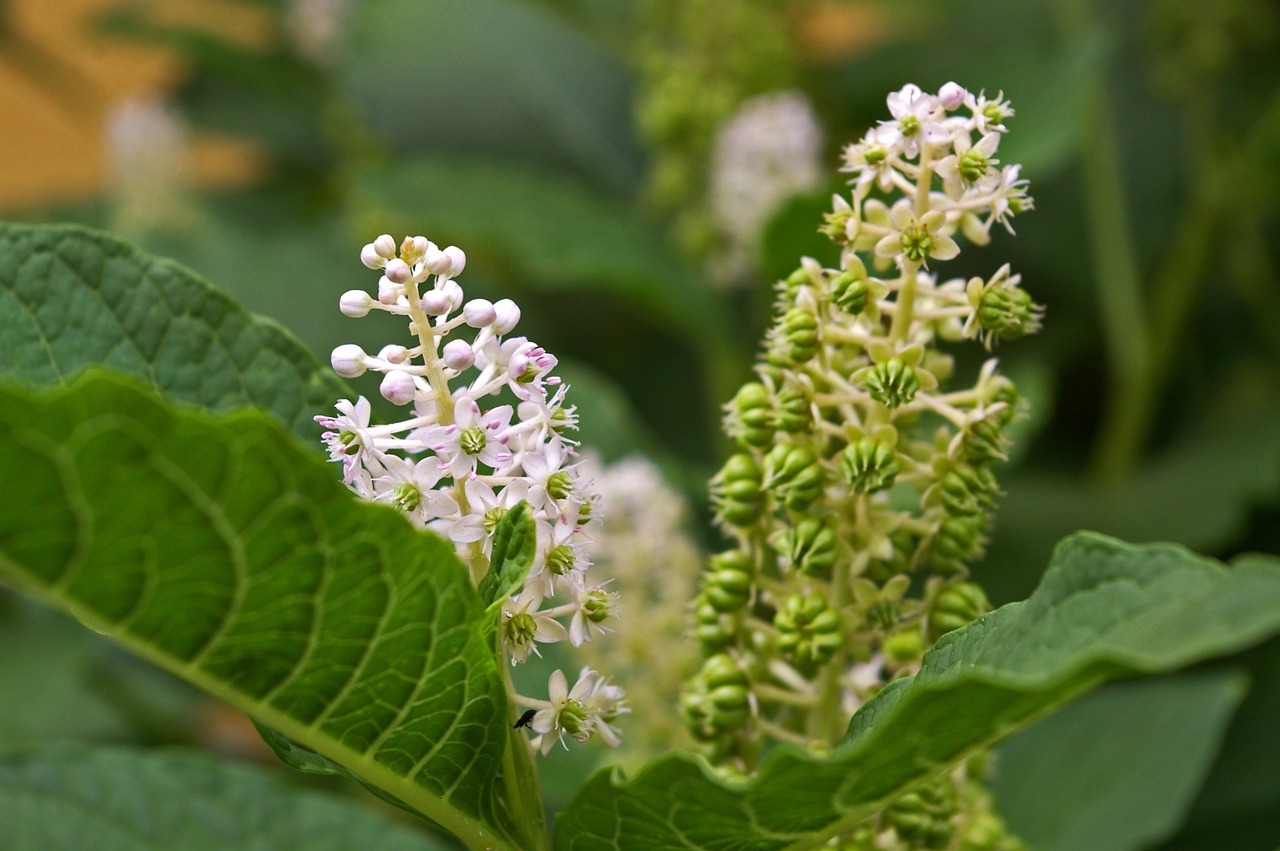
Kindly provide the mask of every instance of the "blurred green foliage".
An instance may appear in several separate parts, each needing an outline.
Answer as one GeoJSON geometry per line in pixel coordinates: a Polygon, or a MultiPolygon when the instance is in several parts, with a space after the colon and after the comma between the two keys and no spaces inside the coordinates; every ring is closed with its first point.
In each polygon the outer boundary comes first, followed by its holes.
{"type": "MultiPolygon", "coordinates": [[[[1048,313],[1042,335],[998,351],[1035,409],[1002,481],[1005,492],[989,556],[975,573],[997,604],[1028,595],[1056,540],[1082,527],[1133,540],[1172,540],[1221,558],[1246,550],[1280,551],[1280,37],[1280,12],[1269,0],[977,0],[962,5],[936,0],[740,0],[729,20],[708,0],[685,6],[659,0],[369,0],[352,4],[340,41],[323,62],[304,56],[282,35],[267,48],[245,48],[194,29],[169,29],[124,3],[85,38],[141,39],[170,46],[191,68],[175,99],[195,128],[257,141],[269,161],[260,181],[239,190],[193,196],[196,225],[125,234],[153,251],[174,257],[298,334],[321,355],[342,341],[377,348],[399,332],[371,320],[351,324],[335,310],[339,293],[370,282],[356,258],[360,245],[381,231],[421,233],[469,252],[468,286],[478,295],[516,298],[524,313],[521,330],[563,358],[584,412],[584,435],[610,459],[638,449],[655,455],[697,502],[725,450],[718,410],[747,375],[763,326],[770,285],[803,255],[831,258],[832,248],[816,231],[827,194],[795,199],[776,215],[761,244],[759,286],[750,292],[717,289],[706,263],[706,167],[713,130],[742,98],[779,85],[804,89],[824,119],[833,167],[839,147],[885,116],[884,95],[910,81],[932,90],[947,81],[1006,95],[1018,111],[1001,160],[1023,163],[1037,210],[943,273],[986,274],[1007,259],[1048,313]],[[843,57],[813,50],[798,24],[831,6],[881,22],[876,40],[843,57]]],[[[1275,642],[1231,661],[1250,681],[1215,761],[1202,760],[1190,805],[1141,841],[1174,847],[1274,848],[1280,841],[1280,738],[1275,642]]],[[[42,647],[52,666],[84,681],[86,649],[69,640],[37,638],[55,628],[8,598],[0,600],[0,630],[42,647]]],[[[97,697],[74,701],[85,738],[173,740],[169,722],[132,723],[97,697]]],[[[111,226],[112,198],[85,206],[9,211],[18,218],[111,226]]],[[[0,700],[0,730],[43,736],[11,703],[0,700]]],[[[30,657],[0,654],[0,677],[29,676],[30,657]]],[[[27,73],[55,91],[63,82],[33,61],[27,73]]],[[[283,19],[288,3],[256,1],[283,19]]],[[[1084,709],[1055,723],[1092,723],[1084,709]]],[[[1188,712],[1205,693],[1187,687],[1188,712]]],[[[1011,764],[1035,743],[1014,744],[1011,764]]]]}

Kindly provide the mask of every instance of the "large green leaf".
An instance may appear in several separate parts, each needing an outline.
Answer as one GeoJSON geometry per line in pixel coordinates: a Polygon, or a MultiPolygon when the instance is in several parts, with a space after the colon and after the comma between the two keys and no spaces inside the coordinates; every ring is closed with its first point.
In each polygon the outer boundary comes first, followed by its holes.
{"type": "Polygon", "coordinates": [[[1260,558],[1243,560],[1231,569],[1173,545],[1133,546],[1084,532],[1061,543],[1040,588],[1026,602],[1010,604],[942,638],[926,656],[919,675],[893,683],[854,715],[844,742],[832,758],[822,759],[788,749],[777,750],[752,781],[722,781],[697,759],[676,754],[653,763],[630,782],[609,771],[596,774],[557,821],[556,848],[577,851],[601,849],[808,849],[873,813],[887,801],[1108,679],[1165,672],[1252,645],[1280,629],[1280,560],[1260,558]]]}
{"type": "Polygon", "coordinates": [[[447,846],[331,795],[304,790],[257,769],[181,752],[135,752],[113,749],[56,748],[0,757],[0,817],[5,851],[227,851],[269,851],[300,847],[313,851],[347,851],[358,848],[375,848],[379,851],[439,851],[447,846]]]}
{"type": "Polygon", "coordinates": [[[303,450],[267,416],[251,410],[216,419],[197,411],[174,411],[124,377],[94,373],[44,397],[0,388],[0,404],[7,413],[7,463],[0,466],[0,492],[7,495],[0,517],[0,577],[53,602],[137,653],[212,693],[431,818],[475,846],[524,845],[495,800],[509,727],[502,675],[484,636],[482,605],[449,542],[415,530],[395,511],[355,501],[336,480],[331,467],[303,450]]]}
{"type": "Polygon", "coordinates": [[[992,787],[998,809],[1012,831],[1036,851],[1125,851],[1153,846],[1176,831],[1210,768],[1232,718],[1249,685],[1247,676],[1239,670],[1220,670],[1114,684],[1017,735],[999,748],[992,787]]]}
{"type": "Polygon", "coordinates": [[[313,416],[347,393],[345,386],[304,347],[275,323],[249,313],[227,296],[175,263],[155,258],[115,238],[76,226],[36,226],[0,224],[0,377],[31,385],[62,384],[90,365],[103,365],[139,376],[170,397],[219,411],[251,404],[270,410],[295,432],[315,438],[313,416]]]}

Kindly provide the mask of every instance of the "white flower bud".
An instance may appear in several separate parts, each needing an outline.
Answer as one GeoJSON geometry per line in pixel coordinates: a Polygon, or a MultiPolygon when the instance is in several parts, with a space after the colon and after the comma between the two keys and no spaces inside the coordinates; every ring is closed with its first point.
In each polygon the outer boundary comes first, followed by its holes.
{"type": "Polygon", "coordinates": [[[408,358],[408,349],[402,345],[394,344],[389,344],[381,349],[378,355],[379,358],[388,362],[397,364],[405,362],[408,358]]]}
{"type": "Polygon", "coordinates": [[[405,405],[414,401],[416,391],[416,387],[413,377],[408,373],[398,370],[392,370],[386,373],[380,384],[380,391],[384,398],[396,405],[405,405]]]}
{"type": "Polygon", "coordinates": [[[368,293],[362,290],[351,290],[344,293],[340,298],[340,312],[349,317],[358,318],[368,315],[373,301],[368,293]]]}
{"type": "Polygon", "coordinates": [[[424,259],[425,268],[432,274],[448,276],[448,273],[452,265],[452,261],[446,254],[433,244],[426,253],[424,259]]]}
{"type": "Polygon", "coordinates": [[[410,266],[402,260],[397,258],[387,262],[386,267],[386,276],[391,282],[402,285],[408,282],[412,276],[412,272],[410,266]]]}
{"type": "Polygon", "coordinates": [[[465,253],[459,248],[455,246],[449,246],[443,250],[443,254],[450,259],[450,268],[446,275],[448,277],[456,277],[461,274],[465,267],[466,263],[465,253]]]}
{"type": "Polygon", "coordinates": [[[384,233],[377,237],[372,244],[377,255],[386,260],[393,258],[396,252],[396,246],[394,238],[389,234],[384,233]]]}
{"type": "Polygon", "coordinates": [[[416,264],[422,259],[430,245],[429,241],[424,236],[418,236],[410,237],[406,236],[402,243],[400,250],[400,255],[403,260],[410,265],[416,264]]]}
{"type": "Polygon", "coordinates": [[[450,301],[446,293],[439,289],[435,289],[424,294],[421,301],[424,312],[431,316],[440,316],[450,312],[451,306],[450,301]]]}
{"type": "Polygon", "coordinates": [[[494,333],[501,336],[506,334],[515,328],[521,317],[520,309],[515,302],[509,299],[502,299],[492,305],[496,314],[492,325],[494,333]]]}
{"type": "Polygon", "coordinates": [[[955,82],[948,82],[941,87],[937,96],[942,105],[945,110],[950,111],[954,110],[960,107],[967,95],[966,90],[955,82]]]}
{"type": "Polygon", "coordinates": [[[392,305],[396,303],[403,294],[404,290],[403,286],[390,281],[385,275],[379,280],[378,297],[379,303],[386,305],[392,305]]]}
{"type": "Polygon", "coordinates": [[[361,262],[368,268],[373,269],[381,268],[386,263],[385,259],[378,254],[375,243],[369,243],[363,246],[360,255],[361,262]]]}
{"type": "Polygon", "coordinates": [[[345,378],[354,378],[363,374],[367,369],[365,364],[366,354],[360,346],[355,344],[344,344],[335,348],[331,355],[331,364],[336,373],[345,378]]]}
{"type": "Polygon", "coordinates": [[[442,355],[444,362],[448,367],[460,371],[464,370],[472,366],[475,360],[474,352],[470,343],[461,339],[455,339],[443,346],[442,355]]]}
{"type": "Polygon", "coordinates": [[[483,328],[493,323],[496,318],[496,312],[492,303],[485,299],[476,298],[469,301],[464,305],[463,312],[465,323],[474,328],[483,328]]]}
{"type": "Polygon", "coordinates": [[[446,280],[442,284],[438,284],[438,290],[444,294],[449,304],[449,311],[451,312],[458,309],[463,303],[465,297],[462,289],[459,284],[451,280],[446,280]]]}

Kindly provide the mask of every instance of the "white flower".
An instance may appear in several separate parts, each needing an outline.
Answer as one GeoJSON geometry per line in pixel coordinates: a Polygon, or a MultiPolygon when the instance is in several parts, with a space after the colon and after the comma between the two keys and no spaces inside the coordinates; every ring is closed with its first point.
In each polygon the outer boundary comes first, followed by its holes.
{"type": "Polygon", "coordinates": [[[911,262],[927,264],[929,257],[945,261],[959,254],[959,245],[945,232],[945,214],[938,210],[931,210],[917,220],[910,200],[903,198],[896,202],[888,213],[894,231],[876,243],[874,251],[877,256],[892,258],[903,258],[911,262]]]}
{"type": "Polygon", "coordinates": [[[945,191],[951,199],[959,199],[966,189],[972,186],[982,191],[1000,182],[1000,175],[991,167],[999,162],[993,157],[1000,139],[999,133],[991,132],[983,136],[976,145],[972,145],[968,133],[960,133],[955,137],[954,152],[938,162],[935,171],[943,178],[945,191]]]}
{"type": "Polygon", "coordinates": [[[379,452],[370,433],[370,421],[371,405],[362,395],[354,405],[347,399],[340,399],[335,406],[341,415],[336,417],[321,415],[314,416],[315,421],[327,430],[321,435],[329,450],[331,461],[341,461],[343,465],[344,482],[363,496],[372,497],[370,469],[380,475],[383,469],[381,461],[383,453],[379,452]]]}
{"type": "Polygon", "coordinates": [[[464,393],[454,403],[454,423],[430,429],[421,439],[439,457],[441,466],[447,468],[454,480],[460,480],[475,472],[478,462],[497,469],[511,461],[511,454],[507,447],[507,432],[513,412],[512,405],[499,405],[484,413],[473,398],[464,393]]]}
{"type": "Polygon", "coordinates": [[[503,608],[502,634],[511,657],[512,665],[526,661],[530,652],[540,655],[536,643],[553,643],[565,640],[569,636],[564,626],[549,612],[538,612],[543,599],[540,594],[524,592],[511,599],[503,608]]]}
{"type": "Polygon", "coordinates": [[[444,472],[435,458],[427,457],[411,464],[408,460],[392,454],[385,454],[380,460],[386,472],[374,480],[377,493],[374,499],[387,502],[403,512],[420,525],[426,525],[430,520],[451,515],[458,511],[458,504],[451,494],[435,489],[444,472]]]}
{"type": "Polygon", "coordinates": [[[880,123],[875,132],[877,140],[884,146],[899,149],[907,159],[913,159],[919,154],[921,141],[930,144],[940,144],[948,140],[949,133],[941,122],[945,114],[943,107],[937,98],[924,92],[915,84],[907,84],[900,90],[887,96],[887,103],[893,120],[880,123]]]}
{"type": "Polygon", "coordinates": [[[602,624],[612,616],[617,602],[617,594],[605,590],[600,584],[587,587],[583,586],[574,588],[574,601],[576,609],[572,617],[569,629],[570,642],[576,647],[593,640],[595,634],[603,634],[611,631],[602,624]]]}
{"type": "Polygon", "coordinates": [[[609,724],[619,715],[626,712],[621,689],[608,683],[596,672],[584,666],[571,692],[567,687],[567,681],[563,671],[557,669],[548,679],[548,702],[537,712],[529,725],[538,735],[530,742],[545,755],[553,744],[553,736],[562,742],[566,733],[579,742],[586,742],[597,731],[608,744],[616,746],[620,741],[619,732],[609,724]]]}

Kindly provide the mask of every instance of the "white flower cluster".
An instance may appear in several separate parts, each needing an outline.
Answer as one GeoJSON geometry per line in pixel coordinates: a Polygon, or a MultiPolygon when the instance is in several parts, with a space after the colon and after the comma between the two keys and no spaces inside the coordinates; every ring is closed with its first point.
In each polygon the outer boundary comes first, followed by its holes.
{"type": "MultiPolygon", "coordinates": [[[[353,379],[370,370],[382,373],[380,392],[391,403],[409,409],[404,421],[371,426],[369,400],[337,402],[338,416],[318,416],[332,460],[342,462],[346,484],[363,498],[393,505],[417,524],[451,540],[477,583],[487,572],[493,532],[506,512],[522,501],[528,504],[538,532],[535,558],[521,591],[503,605],[502,636],[513,665],[525,661],[538,644],[568,641],[579,647],[607,629],[617,595],[586,579],[591,562],[584,549],[594,496],[577,472],[576,443],[563,434],[575,426],[574,408],[564,406],[565,387],[553,373],[558,359],[524,337],[508,336],[520,320],[520,308],[510,300],[466,299],[456,279],[465,266],[465,254],[455,246],[442,249],[422,236],[406,237],[398,248],[390,234],[364,246],[360,257],[367,267],[382,271],[376,298],[359,289],[342,294],[339,307],[346,316],[361,317],[376,309],[408,318],[417,346],[389,345],[372,356],[353,343],[336,347],[330,361],[341,376],[353,379]],[[469,340],[450,334],[475,331],[469,340]]],[[[586,669],[571,693],[558,670],[551,678],[551,702],[519,697],[520,704],[540,711],[530,724],[547,750],[552,732],[585,740],[595,731],[609,743],[618,739],[608,722],[623,710],[620,690],[586,669]]]]}
{"type": "Polygon", "coordinates": [[[191,222],[192,214],[185,195],[188,187],[190,163],[190,133],[188,125],[177,111],[156,95],[132,97],[112,107],[106,118],[105,136],[108,177],[112,190],[114,226],[122,231],[178,229],[191,222]]]}
{"type": "Polygon", "coordinates": [[[927,264],[928,259],[947,260],[960,251],[951,235],[958,228],[973,244],[987,244],[992,223],[999,222],[1011,231],[1010,216],[1033,208],[1018,164],[999,167],[995,155],[1007,119],[1015,114],[1001,93],[993,101],[982,94],[975,95],[954,83],[947,83],[934,95],[911,83],[886,98],[892,119],[881,123],[845,149],[843,171],[854,173],[851,203],[838,197],[835,214],[847,219],[845,236],[850,251],[871,250],[876,257],[927,264]],[[919,181],[936,173],[941,178],[943,191],[918,192],[919,181]],[[898,190],[904,195],[889,208],[878,198],[867,198],[875,187],[886,194],[898,190]]]}

